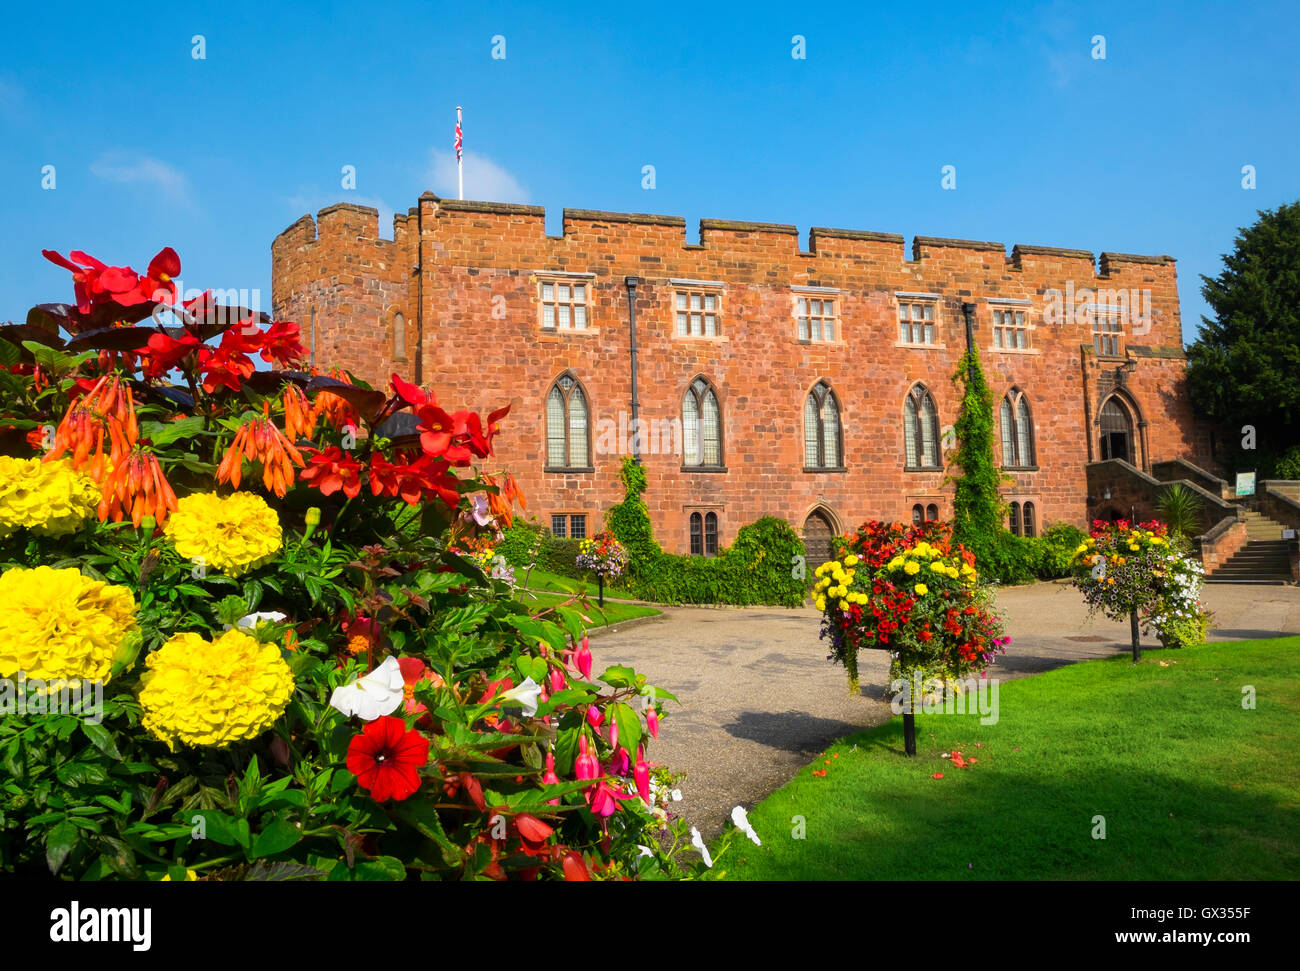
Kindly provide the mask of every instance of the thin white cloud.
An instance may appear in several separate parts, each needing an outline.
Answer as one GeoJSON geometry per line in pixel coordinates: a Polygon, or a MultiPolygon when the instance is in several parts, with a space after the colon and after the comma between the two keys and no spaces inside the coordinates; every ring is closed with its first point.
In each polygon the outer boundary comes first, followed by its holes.
{"type": "MultiPolygon", "coordinates": [[[[499,164],[476,152],[464,151],[464,193],[466,199],[491,202],[524,203],[529,202],[529,193],[512,174],[499,164]]],[[[427,177],[434,193],[442,197],[455,198],[458,192],[457,162],[454,152],[434,149],[430,152],[431,162],[427,177]]]]}
{"type": "Polygon", "coordinates": [[[121,184],[140,184],[154,187],[170,202],[192,206],[192,200],[189,181],[178,169],[163,161],[149,156],[116,152],[112,152],[101,156],[91,163],[90,170],[92,174],[104,180],[121,184]]]}

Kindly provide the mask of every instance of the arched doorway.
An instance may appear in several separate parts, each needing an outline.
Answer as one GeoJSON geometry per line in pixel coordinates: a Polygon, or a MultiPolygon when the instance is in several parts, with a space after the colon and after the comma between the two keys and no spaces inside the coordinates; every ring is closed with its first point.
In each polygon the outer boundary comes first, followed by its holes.
{"type": "Polygon", "coordinates": [[[831,539],[834,534],[834,529],[828,516],[821,510],[814,510],[806,519],[803,528],[803,539],[808,570],[810,574],[819,566],[832,557],[831,539]]]}
{"type": "Polygon", "coordinates": [[[1103,404],[1100,414],[1100,454],[1102,460],[1120,459],[1135,465],[1134,456],[1134,424],[1130,411],[1116,396],[1112,396],[1103,404]]]}

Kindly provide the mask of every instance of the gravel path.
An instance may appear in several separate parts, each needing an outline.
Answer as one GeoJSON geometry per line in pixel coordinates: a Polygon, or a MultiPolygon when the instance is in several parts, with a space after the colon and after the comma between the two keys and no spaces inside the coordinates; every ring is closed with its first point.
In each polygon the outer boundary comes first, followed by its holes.
{"type": "MultiPolygon", "coordinates": [[[[677,809],[709,838],[720,831],[737,803],[748,808],[785,783],[834,740],[887,721],[893,715],[880,696],[888,681],[888,657],[882,652],[866,652],[860,659],[861,692],[848,695],[843,669],[825,660],[827,652],[818,638],[819,614],[814,608],[667,607],[661,619],[609,629],[591,640],[597,673],[609,664],[630,664],[654,682],[677,695],[681,705],[667,704],[660,741],[653,746],[652,758],[689,774],[677,809]]],[[[997,599],[1013,642],[989,673],[1006,681],[1081,660],[1128,651],[1129,625],[1089,617],[1077,592],[1067,583],[1042,583],[1002,590],[997,599]]],[[[1206,585],[1204,598],[1217,615],[1211,639],[1235,639],[1300,634],[1300,588],[1239,585],[1206,585]]],[[[1144,638],[1144,646],[1158,646],[1154,639],[1144,638]]]]}

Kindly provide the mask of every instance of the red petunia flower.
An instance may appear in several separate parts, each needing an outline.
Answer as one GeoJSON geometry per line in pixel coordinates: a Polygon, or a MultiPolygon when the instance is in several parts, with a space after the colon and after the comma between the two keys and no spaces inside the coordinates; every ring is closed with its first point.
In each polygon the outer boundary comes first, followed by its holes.
{"type": "Polygon", "coordinates": [[[310,463],[299,475],[300,480],[314,486],[327,496],[341,490],[350,498],[356,497],[361,489],[361,463],[337,446],[332,446],[323,451],[307,448],[302,451],[310,456],[310,463]]]}
{"type": "Polygon", "coordinates": [[[418,790],[420,783],[417,769],[429,762],[429,740],[415,730],[408,730],[403,719],[390,716],[382,716],[367,725],[350,743],[346,763],[348,770],[357,777],[358,784],[380,803],[389,799],[404,800],[418,790]]]}

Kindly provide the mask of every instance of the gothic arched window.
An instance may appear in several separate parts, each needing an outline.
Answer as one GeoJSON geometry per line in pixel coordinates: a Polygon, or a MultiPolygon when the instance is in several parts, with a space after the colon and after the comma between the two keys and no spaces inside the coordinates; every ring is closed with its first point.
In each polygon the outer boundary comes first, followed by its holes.
{"type": "Polygon", "coordinates": [[[589,443],[589,405],[582,386],[571,373],[566,372],[555,380],[546,398],[546,466],[548,470],[586,469],[591,467],[589,443]]]}
{"type": "Polygon", "coordinates": [[[842,448],[842,430],[839,405],[836,397],[827,382],[821,381],[806,396],[804,410],[804,465],[806,469],[837,469],[843,467],[842,448]]]}
{"type": "Polygon", "coordinates": [[[714,386],[703,376],[695,378],[683,397],[682,417],[684,456],[683,465],[699,467],[722,467],[722,424],[719,400],[714,386]]]}
{"type": "Polygon", "coordinates": [[[1017,388],[1011,388],[1001,402],[1000,415],[1003,468],[1027,468],[1035,465],[1035,455],[1032,420],[1026,396],[1017,388]]]}
{"type": "Polygon", "coordinates": [[[924,385],[918,383],[911,388],[907,395],[904,414],[906,463],[909,469],[941,469],[939,446],[939,429],[937,411],[931,393],[924,385]]]}

